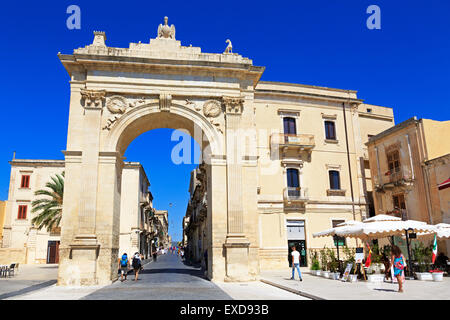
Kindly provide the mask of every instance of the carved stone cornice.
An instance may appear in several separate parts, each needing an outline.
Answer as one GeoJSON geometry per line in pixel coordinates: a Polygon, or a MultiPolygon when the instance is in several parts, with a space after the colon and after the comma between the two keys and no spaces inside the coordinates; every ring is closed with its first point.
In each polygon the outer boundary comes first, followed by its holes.
{"type": "Polygon", "coordinates": [[[90,108],[101,109],[105,100],[106,91],[104,90],[81,89],[80,93],[85,104],[84,103],[85,108],[90,108]]]}
{"type": "Polygon", "coordinates": [[[243,110],[244,98],[240,97],[227,97],[225,96],[221,98],[224,106],[224,110],[226,114],[242,114],[243,110]]]}

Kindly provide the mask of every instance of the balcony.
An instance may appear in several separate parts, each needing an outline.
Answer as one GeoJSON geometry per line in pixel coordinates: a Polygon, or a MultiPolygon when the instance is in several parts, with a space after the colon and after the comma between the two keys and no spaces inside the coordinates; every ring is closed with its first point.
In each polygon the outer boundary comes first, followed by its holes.
{"type": "Polygon", "coordinates": [[[315,146],[315,142],[314,135],[306,134],[291,134],[275,133],[271,135],[270,142],[271,147],[272,151],[279,148],[282,151],[283,155],[289,150],[295,150],[299,153],[303,151],[310,152],[315,146]]]}
{"type": "Polygon", "coordinates": [[[305,204],[308,202],[309,198],[308,193],[308,189],[306,188],[290,187],[284,189],[283,193],[283,197],[284,203],[285,208],[289,208],[293,209],[304,208],[305,204]]]}
{"type": "Polygon", "coordinates": [[[406,189],[412,187],[413,183],[413,179],[412,172],[410,168],[405,166],[401,166],[393,169],[395,170],[388,171],[381,175],[382,176],[378,175],[374,177],[375,187],[378,192],[383,192],[384,190],[397,188],[406,189]]]}

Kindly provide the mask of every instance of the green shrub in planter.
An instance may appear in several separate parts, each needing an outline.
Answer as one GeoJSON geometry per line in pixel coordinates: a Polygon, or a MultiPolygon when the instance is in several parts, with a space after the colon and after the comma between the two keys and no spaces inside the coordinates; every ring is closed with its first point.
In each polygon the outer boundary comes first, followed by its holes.
{"type": "Polygon", "coordinates": [[[311,252],[310,257],[311,264],[311,268],[310,269],[315,271],[316,270],[320,270],[320,265],[319,260],[317,256],[317,252],[313,251],[315,252],[311,252]]]}
{"type": "Polygon", "coordinates": [[[425,247],[423,243],[420,242],[415,244],[417,245],[412,249],[414,258],[418,263],[418,266],[419,272],[425,272],[429,270],[431,264],[432,256],[432,251],[431,247],[425,247]]]}
{"type": "Polygon", "coordinates": [[[335,251],[329,248],[327,250],[328,262],[329,270],[333,273],[337,272],[339,267],[339,261],[338,261],[334,252],[335,251]]]}
{"type": "Polygon", "coordinates": [[[323,271],[327,271],[328,263],[328,258],[326,250],[326,247],[325,247],[319,251],[320,253],[320,262],[321,270],[323,271]]]}

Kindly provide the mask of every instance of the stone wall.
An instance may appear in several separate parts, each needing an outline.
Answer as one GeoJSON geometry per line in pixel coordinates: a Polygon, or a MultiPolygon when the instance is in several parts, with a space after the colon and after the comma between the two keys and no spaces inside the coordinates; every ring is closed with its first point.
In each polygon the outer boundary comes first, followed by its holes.
{"type": "Polygon", "coordinates": [[[16,263],[25,264],[26,256],[26,248],[0,248],[0,264],[9,265],[12,263],[16,263]]]}

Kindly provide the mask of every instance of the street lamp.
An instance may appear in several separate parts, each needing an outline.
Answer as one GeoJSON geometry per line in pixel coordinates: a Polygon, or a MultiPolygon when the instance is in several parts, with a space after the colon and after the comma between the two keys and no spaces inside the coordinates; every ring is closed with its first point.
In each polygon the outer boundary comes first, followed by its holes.
{"type": "MultiPolygon", "coordinates": [[[[408,269],[409,277],[413,279],[413,273],[411,259],[410,240],[409,231],[414,231],[414,229],[410,228],[406,230],[405,231],[405,235],[407,248],[408,256],[408,269]]],[[[401,209],[401,216],[403,221],[407,221],[408,219],[408,214],[406,209],[401,209]]],[[[414,236],[415,238],[415,233],[414,236]]]]}

